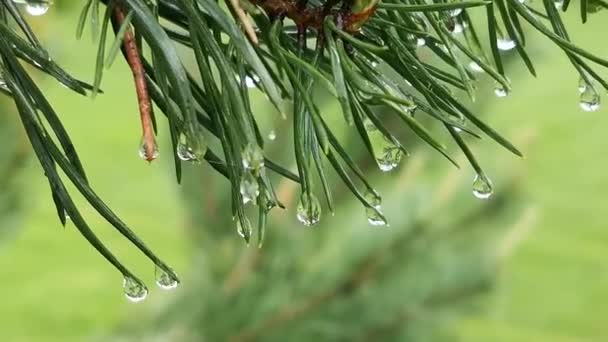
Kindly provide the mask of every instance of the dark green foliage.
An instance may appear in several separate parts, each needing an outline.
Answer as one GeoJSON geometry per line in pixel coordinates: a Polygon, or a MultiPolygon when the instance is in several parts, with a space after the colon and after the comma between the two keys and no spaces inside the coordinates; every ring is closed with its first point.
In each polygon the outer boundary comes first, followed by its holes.
{"type": "MultiPolygon", "coordinates": [[[[345,122],[360,136],[370,155],[382,169],[393,169],[410,148],[397,133],[401,125],[457,166],[456,162],[428,125],[430,118],[464,153],[482,183],[474,185],[482,197],[492,193],[491,183],[462,136],[487,136],[516,155],[522,155],[512,143],[469,110],[462,94],[474,99],[476,74],[467,67],[471,61],[496,82],[499,94],[508,94],[510,87],[500,52],[513,47],[532,75],[536,72],[525,48],[527,25],[561,47],[585,83],[581,106],[592,110],[600,104],[594,82],[607,89],[608,83],[594,70],[594,64],[607,67],[607,61],[571,43],[554,1],[530,4],[516,0],[472,1],[410,1],[326,2],[279,2],[267,0],[242,3],[253,19],[253,25],[238,15],[242,9],[233,5],[226,10],[213,0],[127,0],[115,1],[89,0],[85,2],[77,32],[80,36],[89,20],[94,37],[99,37],[99,49],[93,85],[78,81],[60,68],[44,50],[11,0],[1,0],[0,5],[0,68],[6,87],[0,88],[15,101],[28,137],[50,183],[52,195],[63,223],[68,215],[86,239],[128,279],[137,279],[95,235],[75,207],[57,165],[95,209],[110,223],[174,280],[176,276],[102,201],[90,187],[77,154],[59,118],[22,62],[36,67],[79,94],[100,92],[103,70],[117,55],[125,31],[132,28],[142,53],[150,97],[168,119],[177,180],[181,179],[182,161],[206,162],[231,181],[230,209],[239,232],[248,243],[254,234],[247,203],[258,205],[258,242],[260,246],[269,210],[282,206],[270,178],[273,172],[299,183],[298,219],[307,225],[318,223],[321,209],[316,193],[323,192],[329,206],[333,205],[332,185],[326,180],[331,169],[377,224],[386,224],[378,193],[336,132],[334,113],[322,113],[312,90],[320,86],[339,100],[345,122]],[[292,119],[295,172],[268,159],[258,122],[261,116],[251,105],[246,80],[250,79],[282,116],[292,119]],[[109,9],[101,16],[102,6],[120,6],[127,16],[125,23],[118,22],[109,9]],[[196,68],[185,69],[177,45],[196,60],[196,68]],[[401,121],[390,126],[378,110],[387,110],[401,121]],[[105,48],[111,26],[116,40],[108,52],[105,48]],[[477,33],[484,26],[490,41],[483,41],[477,33]],[[422,54],[419,45],[423,40],[430,54],[422,54]],[[284,113],[283,100],[293,104],[288,113],[284,113]],[[482,26],[471,18],[485,15],[482,26]],[[455,34],[464,27],[464,39],[455,34]],[[249,29],[249,37],[241,29],[249,29]]],[[[581,1],[581,17],[583,21],[606,4],[602,1],[581,1]]],[[[562,2],[562,9],[570,8],[569,1],[562,2]]]]}

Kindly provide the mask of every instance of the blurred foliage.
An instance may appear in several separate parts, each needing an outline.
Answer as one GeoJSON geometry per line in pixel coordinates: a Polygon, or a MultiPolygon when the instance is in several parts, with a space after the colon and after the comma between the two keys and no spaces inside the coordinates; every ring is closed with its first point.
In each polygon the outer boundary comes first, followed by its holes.
{"type": "Polygon", "coordinates": [[[7,111],[8,104],[6,100],[0,98],[0,108],[4,108],[2,115],[0,115],[0,143],[3,147],[0,151],[0,194],[0,246],[4,243],[6,238],[14,234],[15,229],[20,225],[21,221],[24,198],[25,175],[23,174],[24,166],[30,153],[29,147],[20,127],[16,116],[11,111],[7,111]]]}

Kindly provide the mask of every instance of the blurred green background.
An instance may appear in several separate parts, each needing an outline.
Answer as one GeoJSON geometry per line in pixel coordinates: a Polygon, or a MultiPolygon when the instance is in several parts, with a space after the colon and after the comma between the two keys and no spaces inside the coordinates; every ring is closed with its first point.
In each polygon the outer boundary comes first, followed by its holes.
{"type": "MultiPolygon", "coordinates": [[[[608,328],[605,323],[608,312],[608,234],[604,212],[607,208],[608,178],[606,174],[605,140],[608,121],[605,108],[595,113],[582,112],[578,106],[577,77],[570,68],[565,57],[547,41],[533,33],[528,46],[537,61],[538,79],[529,78],[519,60],[508,68],[514,91],[508,98],[494,98],[490,83],[480,87],[478,106],[487,122],[518,142],[527,156],[522,161],[487,140],[474,146],[489,175],[501,175],[506,167],[524,171],[521,180],[525,196],[519,199],[537,210],[536,219],[507,263],[502,266],[496,287],[479,302],[480,309],[461,315],[442,328],[452,339],[466,341],[603,341],[608,339],[608,328]]],[[[125,221],[184,277],[179,291],[161,292],[154,289],[147,301],[133,306],[122,297],[121,276],[89,246],[69,223],[65,229],[58,223],[46,183],[36,160],[27,161],[22,220],[3,221],[12,235],[0,241],[0,339],[4,341],[77,341],[106,336],[130,321],[149,319],[159,314],[187,288],[197,272],[192,269],[197,254],[188,231],[194,224],[174,179],[171,164],[165,161],[149,165],[138,158],[139,122],[129,71],[121,60],[105,75],[103,86],[106,92],[94,100],[77,96],[49,80],[44,80],[44,87],[72,136],[95,189],[125,221]],[[23,224],[17,231],[7,226],[23,224]]],[[[58,62],[82,79],[92,79],[95,45],[88,38],[78,42],[73,35],[77,15],[64,10],[59,14],[52,8],[47,16],[31,19],[58,62]]],[[[88,208],[84,213],[104,241],[149,283],[153,284],[153,267],[88,208]]],[[[599,55],[608,56],[608,45],[599,41],[605,26],[601,14],[584,27],[571,17],[573,39],[599,55]]],[[[467,194],[468,189],[459,187],[465,205],[471,207],[488,205],[467,194]]],[[[458,172],[468,179],[473,173],[467,166],[458,172]]],[[[166,141],[165,130],[161,128],[159,142],[166,141]]],[[[211,190],[226,191],[226,182],[211,190]]],[[[299,239],[310,239],[314,230],[299,239]]],[[[494,178],[499,192],[501,178],[494,178]]],[[[349,229],[334,223],[333,229],[349,229]]],[[[161,156],[168,156],[161,144],[161,156]]],[[[12,109],[4,114],[17,116],[12,109]]],[[[439,159],[439,155],[429,154],[430,158],[439,159]]]]}

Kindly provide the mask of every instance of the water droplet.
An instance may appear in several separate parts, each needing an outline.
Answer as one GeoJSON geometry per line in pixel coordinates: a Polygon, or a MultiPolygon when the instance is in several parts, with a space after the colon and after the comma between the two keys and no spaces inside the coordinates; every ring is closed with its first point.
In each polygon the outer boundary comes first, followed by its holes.
{"type": "Polygon", "coordinates": [[[123,287],[124,293],[126,297],[129,301],[134,302],[134,303],[143,301],[147,297],[148,291],[145,285],[138,280],[129,276],[125,276],[123,282],[123,287]]]}
{"type": "Polygon", "coordinates": [[[478,63],[474,61],[471,61],[468,65],[469,69],[474,72],[478,72],[479,73],[484,72],[484,71],[478,63]]]}
{"type": "Polygon", "coordinates": [[[461,8],[456,8],[449,11],[449,15],[452,17],[456,17],[460,15],[462,13],[463,9],[461,8]]]}
{"type": "Polygon", "coordinates": [[[271,130],[268,134],[268,139],[272,141],[274,141],[276,138],[276,134],[275,130],[271,130]]]}
{"type": "Polygon", "coordinates": [[[247,87],[250,88],[254,88],[256,87],[256,83],[260,81],[260,79],[256,76],[254,75],[253,77],[249,76],[246,76],[245,81],[247,87]]]}
{"type": "Polygon", "coordinates": [[[504,97],[508,96],[509,92],[507,88],[506,88],[500,83],[496,82],[494,92],[497,97],[504,97]]]}
{"type": "Polygon", "coordinates": [[[164,290],[170,290],[174,289],[178,286],[179,282],[177,278],[173,276],[162,268],[157,265],[155,269],[155,280],[158,287],[164,290]]]}
{"type": "Polygon", "coordinates": [[[240,192],[242,196],[243,205],[251,201],[254,205],[260,193],[259,189],[259,185],[255,176],[251,172],[245,171],[242,176],[240,183],[240,192]]]}
{"type": "Polygon", "coordinates": [[[563,6],[564,0],[554,0],[554,5],[557,10],[558,8],[558,10],[563,8],[563,6]]]}
{"type": "Polygon", "coordinates": [[[484,175],[477,174],[473,182],[473,194],[476,198],[481,199],[488,199],[492,196],[493,192],[493,186],[491,180],[484,175]]]}
{"type": "Polygon", "coordinates": [[[321,213],[321,207],[319,201],[313,193],[309,195],[305,192],[301,194],[299,202],[297,206],[297,217],[298,221],[306,226],[311,226],[316,224],[320,221],[321,213]]]}
{"type": "Polygon", "coordinates": [[[386,172],[393,170],[394,168],[398,166],[403,156],[403,152],[391,141],[385,137],[369,119],[365,119],[364,126],[371,144],[374,157],[378,166],[381,171],[386,172]]]}
{"type": "Polygon", "coordinates": [[[30,0],[25,2],[25,9],[27,13],[33,16],[39,16],[43,15],[47,12],[49,8],[51,3],[49,1],[41,0],[30,0]]]}
{"type": "Polygon", "coordinates": [[[142,138],[138,152],[139,156],[143,159],[148,161],[152,161],[158,158],[159,156],[159,150],[156,141],[153,141],[153,144],[149,152],[147,146],[143,137],[142,138]]]}
{"type": "Polygon", "coordinates": [[[179,158],[183,161],[200,161],[204,153],[204,149],[201,147],[200,143],[197,139],[193,139],[189,138],[185,133],[181,133],[178,139],[176,151],[179,158]]]}
{"type": "Polygon", "coordinates": [[[580,93],[586,92],[585,91],[588,87],[587,81],[586,81],[584,77],[581,76],[579,79],[578,85],[578,89],[580,93]]]}
{"type": "Polygon", "coordinates": [[[507,37],[502,37],[497,39],[497,45],[498,49],[505,51],[507,51],[513,49],[516,45],[515,41],[507,37]]]}
{"type": "Polygon", "coordinates": [[[254,143],[248,143],[242,152],[242,161],[244,169],[250,170],[257,171],[264,166],[264,158],[262,149],[258,145],[254,143]]]}
{"type": "Polygon", "coordinates": [[[246,242],[249,242],[252,232],[252,227],[250,222],[248,218],[244,217],[243,222],[238,218],[236,219],[237,223],[237,232],[239,236],[243,237],[246,242]]]}
{"type": "Polygon", "coordinates": [[[420,37],[421,38],[417,38],[416,43],[418,47],[422,47],[426,45],[426,41],[425,39],[420,37]]]}
{"type": "Polygon", "coordinates": [[[376,226],[388,226],[386,219],[382,213],[381,208],[381,197],[372,191],[368,191],[365,193],[365,197],[372,206],[372,208],[368,207],[365,208],[368,221],[371,225],[376,226]]]}
{"type": "Polygon", "coordinates": [[[594,112],[600,109],[600,96],[592,85],[587,85],[586,89],[582,92],[580,96],[580,100],[579,104],[582,109],[587,112],[594,112]]]}
{"type": "Polygon", "coordinates": [[[451,31],[449,31],[453,34],[459,34],[463,32],[464,30],[464,26],[461,24],[457,22],[451,27],[451,31]]]}

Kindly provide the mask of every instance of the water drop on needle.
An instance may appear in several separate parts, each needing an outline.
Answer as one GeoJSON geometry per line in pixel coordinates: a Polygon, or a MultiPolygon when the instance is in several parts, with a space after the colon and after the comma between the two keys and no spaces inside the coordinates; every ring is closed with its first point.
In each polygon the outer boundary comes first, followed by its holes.
{"type": "Polygon", "coordinates": [[[50,1],[42,0],[30,0],[25,2],[25,9],[27,13],[33,16],[41,16],[47,13],[48,9],[49,9],[51,4],[50,1]]]}
{"type": "Polygon", "coordinates": [[[251,201],[254,205],[255,204],[260,193],[259,185],[255,176],[249,171],[245,171],[242,176],[240,183],[240,192],[242,196],[243,205],[251,201]]]}
{"type": "Polygon", "coordinates": [[[473,182],[473,194],[476,198],[481,199],[488,199],[492,196],[493,192],[493,186],[491,180],[484,175],[477,174],[473,182]]]}
{"type": "Polygon", "coordinates": [[[512,39],[505,37],[501,38],[498,38],[497,41],[497,45],[498,49],[505,51],[508,51],[513,49],[516,45],[515,41],[512,40],[512,39]]]}
{"type": "Polygon", "coordinates": [[[316,224],[320,221],[321,213],[321,208],[320,203],[316,196],[313,194],[308,195],[305,191],[300,197],[299,202],[297,206],[297,217],[298,221],[306,226],[311,226],[316,224]]]}
{"type": "Polygon", "coordinates": [[[163,269],[157,265],[155,269],[155,280],[158,287],[164,290],[171,290],[176,288],[179,284],[179,280],[163,269]]]}
{"type": "Polygon", "coordinates": [[[124,293],[126,297],[129,301],[134,302],[134,303],[143,301],[147,297],[148,291],[145,285],[138,280],[128,276],[125,276],[123,282],[123,287],[124,293]]]}

